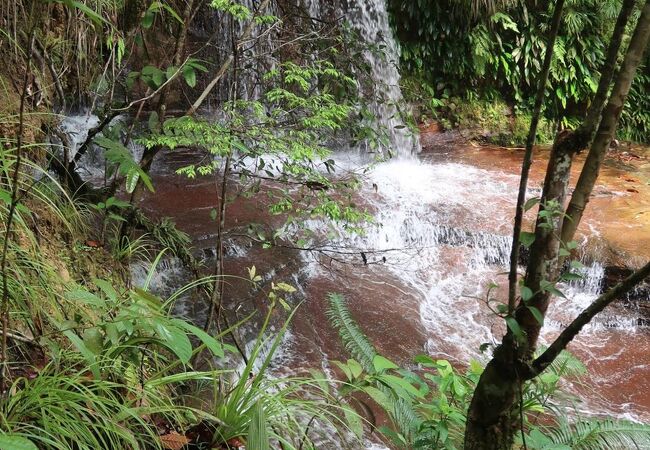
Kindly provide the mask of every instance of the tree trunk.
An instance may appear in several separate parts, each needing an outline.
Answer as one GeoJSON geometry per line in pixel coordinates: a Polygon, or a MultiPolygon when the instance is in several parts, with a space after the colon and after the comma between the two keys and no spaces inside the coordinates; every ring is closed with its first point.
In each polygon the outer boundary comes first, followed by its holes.
{"type": "Polygon", "coordinates": [[[605,61],[602,68],[597,91],[587,111],[586,116],[579,129],[587,135],[590,143],[597,128],[600,121],[602,112],[607,100],[610,87],[616,71],[617,62],[620,48],[630,16],[634,10],[637,0],[624,0],[611,36],[605,61]]]}
{"type": "Polygon", "coordinates": [[[624,60],[618,75],[608,103],[604,111],[598,131],[592,144],[566,213],[570,220],[566,220],[562,229],[561,238],[564,243],[573,239],[598,176],[600,167],[615,133],[618,122],[637,69],[641,61],[650,36],[650,0],[645,4],[632,37],[624,60]]]}
{"type": "Polygon", "coordinates": [[[537,221],[535,229],[535,239],[531,247],[524,283],[534,294],[527,302],[521,301],[516,311],[515,318],[526,335],[526,344],[522,349],[521,357],[526,359],[531,358],[536,348],[539,335],[542,325],[530,308],[536,308],[544,318],[550,299],[550,294],[547,290],[543,290],[543,282],[556,282],[561,267],[559,261],[559,252],[561,244],[559,233],[562,228],[564,219],[563,209],[568,187],[573,157],[578,150],[571,143],[569,146],[561,134],[556,140],[552,150],[547,168],[537,221]]]}
{"type": "MultiPolygon", "coordinates": [[[[513,406],[517,399],[522,380],[520,376],[516,341],[513,335],[508,332],[484,371],[474,392],[468,413],[464,446],[466,450],[501,450],[510,448],[514,439],[517,421],[513,414],[513,406]]],[[[561,20],[564,0],[559,0],[555,6],[543,67],[540,73],[534,111],[525,151],[516,210],[509,281],[508,313],[513,315],[515,307],[517,272],[519,253],[519,237],[523,217],[525,197],[530,166],[532,162],[532,153],[554,47],[561,20]]]]}
{"type": "Polygon", "coordinates": [[[512,314],[515,308],[516,296],[517,271],[519,256],[519,242],[524,212],[525,199],[532,156],[543,101],[552,60],[553,50],[561,21],[564,0],[559,0],[555,6],[543,67],[540,73],[531,124],[527,138],[525,152],[522,164],[522,169],[515,214],[512,246],[510,258],[508,301],[508,313],[512,314]]]}

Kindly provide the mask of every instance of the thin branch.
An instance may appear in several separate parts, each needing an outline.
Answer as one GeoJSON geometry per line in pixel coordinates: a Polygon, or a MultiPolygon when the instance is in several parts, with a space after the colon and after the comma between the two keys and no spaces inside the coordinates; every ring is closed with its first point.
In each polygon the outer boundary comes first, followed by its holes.
{"type": "Polygon", "coordinates": [[[546,351],[535,360],[532,364],[532,372],[526,377],[529,379],[533,378],[546,369],[567,346],[580,331],[587,324],[599,313],[602,311],[615,300],[626,294],[633,289],[641,282],[650,275],[650,261],[647,264],[611,289],[600,296],[577,316],[562,332],[546,351]]]}
{"type": "Polygon", "coordinates": [[[523,219],[526,193],[530,169],[532,162],[533,147],[535,143],[539,119],[544,98],[552,59],[553,51],[561,20],[564,0],[558,0],[555,7],[542,70],[539,76],[535,101],[530,128],[526,143],[526,150],[524,156],[517,202],[510,261],[508,307],[508,311],[511,315],[516,307],[516,296],[517,272],[519,256],[519,242],[523,219]]]}

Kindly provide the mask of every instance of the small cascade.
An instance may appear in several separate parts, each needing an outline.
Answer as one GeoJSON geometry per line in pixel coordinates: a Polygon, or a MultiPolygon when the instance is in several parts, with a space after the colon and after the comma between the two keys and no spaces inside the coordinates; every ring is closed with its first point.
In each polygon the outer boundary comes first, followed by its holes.
{"type": "Polygon", "coordinates": [[[420,151],[419,140],[416,134],[410,132],[404,122],[400,108],[403,102],[403,98],[400,86],[399,61],[400,50],[389,23],[389,19],[385,0],[363,0],[349,3],[346,17],[368,47],[363,53],[371,69],[371,79],[376,82],[371,88],[373,92],[364,93],[365,97],[373,99],[372,108],[379,125],[388,131],[393,154],[407,156],[420,151]]]}

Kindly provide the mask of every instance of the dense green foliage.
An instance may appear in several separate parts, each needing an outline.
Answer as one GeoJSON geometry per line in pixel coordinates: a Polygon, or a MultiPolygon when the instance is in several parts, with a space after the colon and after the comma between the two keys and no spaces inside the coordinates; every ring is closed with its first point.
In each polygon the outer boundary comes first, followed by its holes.
{"type": "MultiPolygon", "coordinates": [[[[398,448],[429,449],[453,449],[462,447],[466,415],[473,391],[483,370],[479,362],[471,361],[465,374],[458,373],[448,361],[424,355],[415,356],[416,369],[410,370],[404,369],[379,354],[355,321],[347,307],[345,299],[339,294],[330,294],[328,315],[346,348],[355,359],[335,363],[347,378],[347,384],[340,388],[341,393],[349,397],[353,404],[357,403],[365,406],[359,410],[368,412],[377,407],[385,411],[391,419],[391,427],[371,424],[398,448]],[[371,406],[350,393],[362,392],[372,400],[371,406]]],[[[519,408],[524,419],[516,446],[537,450],[614,449],[642,448],[650,444],[650,429],[648,425],[609,420],[600,421],[580,418],[568,420],[562,410],[572,403],[572,398],[562,390],[562,379],[578,382],[586,373],[586,367],[571,354],[564,350],[544,374],[522,387],[519,408]]]]}
{"type": "MultiPolygon", "coordinates": [[[[402,46],[402,68],[434,86],[431,98],[444,99],[455,95],[471,100],[478,97],[489,101],[499,97],[514,106],[515,112],[530,110],[546,44],[545,38],[554,2],[504,2],[496,7],[471,11],[467,2],[418,0],[413,2],[390,2],[394,24],[402,46]]],[[[570,128],[575,126],[575,117],[583,112],[596,90],[607,45],[620,5],[619,1],[572,0],[567,2],[553,56],[544,113],[547,119],[570,128]]],[[[636,95],[632,95],[628,103],[621,135],[627,138],[643,141],[647,139],[649,109],[645,100],[647,89],[646,77],[640,76],[635,85],[636,95]]]]}

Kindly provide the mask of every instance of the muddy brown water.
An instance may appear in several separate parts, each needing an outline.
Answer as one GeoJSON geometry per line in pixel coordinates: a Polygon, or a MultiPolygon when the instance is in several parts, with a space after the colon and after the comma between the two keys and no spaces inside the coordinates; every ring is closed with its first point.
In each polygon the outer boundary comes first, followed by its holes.
{"type": "MultiPolygon", "coordinates": [[[[353,316],[381,353],[401,364],[410,365],[414,354],[425,353],[451,360],[460,368],[472,359],[487,360],[477,349],[484,342],[497,342],[504,326],[486,309],[480,298],[492,279],[502,286],[496,293],[503,296],[505,283],[503,254],[507,252],[522,151],[474,145],[453,134],[423,135],[424,152],[415,160],[389,162],[376,168],[368,177],[358,199],[375,213],[376,222],[366,236],[325,239],[325,245],[349,246],[350,253],[338,258],[335,253],[304,252],[282,247],[264,249],[242,236],[249,221],[277,227],[282,224],[282,217],[268,215],[263,194],[249,199],[237,196],[227,207],[226,271],[228,277],[225,294],[231,313],[265,308],[268,283],[255,291],[246,280],[248,267],[255,265],[258,273],[269,275],[265,280],[285,281],[299,288],[290,301],[301,304],[275,368],[281,373],[294,373],[308,367],[330,370],[328,360],[345,360],[349,357],[326,316],[328,292],[344,293],[353,316]],[[463,230],[462,239],[453,230],[463,230]],[[364,251],[367,265],[359,254],[364,251]]],[[[585,412],[650,421],[650,329],[637,325],[637,313],[620,307],[608,308],[598,320],[575,339],[569,348],[588,365],[589,377],[568,387],[578,396],[576,407],[585,412]]],[[[610,264],[615,258],[635,266],[650,256],[650,192],[647,162],[641,158],[629,161],[622,157],[608,159],[581,228],[591,259],[601,258],[600,264],[610,264]]],[[[163,154],[156,162],[152,173],[157,192],[143,199],[142,206],[155,217],[171,216],[180,229],[192,235],[197,256],[213,256],[215,225],[209,213],[218,204],[214,177],[189,180],[174,171],[203,157],[192,150],[178,150],[163,154]]],[[[555,301],[542,339],[547,343],[598,294],[591,286],[568,286],[567,300],[555,301]]],[[[543,180],[546,150],[538,149],[531,173],[531,196],[543,180]]],[[[183,311],[199,322],[206,312],[204,305],[190,303],[183,311]]],[[[579,170],[583,155],[573,171],[579,170]]]]}

